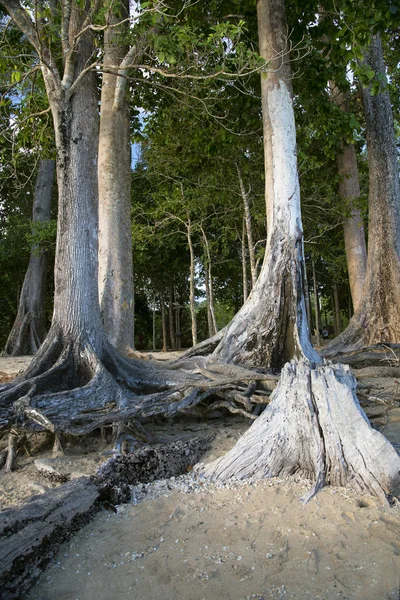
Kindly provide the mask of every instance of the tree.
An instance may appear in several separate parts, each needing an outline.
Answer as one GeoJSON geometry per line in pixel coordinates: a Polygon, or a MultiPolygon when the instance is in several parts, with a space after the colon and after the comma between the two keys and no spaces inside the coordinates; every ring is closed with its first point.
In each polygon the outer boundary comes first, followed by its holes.
{"type": "MultiPolygon", "coordinates": [[[[44,300],[47,270],[47,254],[45,249],[41,249],[39,244],[33,244],[29,262],[21,292],[17,315],[5,346],[5,354],[12,356],[35,354],[46,337],[45,304],[44,300]]],[[[51,216],[51,205],[55,164],[54,160],[44,159],[40,161],[33,202],[33,235],[35,231],[35,225],[49,221],[51,216]]]]}
{"type": "Polygon", "coordinates": [[[122,0],[116,4],[108,6],[106,18],[107,26],[104,32],[104,48],[99,140],[99,291],[101,312],[105,330],[110,340],[117,349],[124,353],[134,347],[134,318],[133,309],[134,303],[133,282],[131,208],[131,160],[129,106],[126,94],[127,71],[124,67],[131,62],[140,51],[137,44],[133,45],[130,51],[125,40],[129,30],[129,1],[122,0]]]}
{"type": "Polygon", "coordinates": [[[303,287],[303,238],[296,159],[296,142],[291,90],[291,78],[284,2],[280,0],[258,0],[257,5],[261,54],[268,63],[269,70],[262,80],[262,89],[268,230],[266,256],[260,276],[250,299],[233,319],[215,352],[221,359],[237,362],[254,362],[260,366],[284,366],[279,384],[268,407],[228,454],[203,468],[204,474],[220,479],[254,476],[278,476],[299,473],[315,479],[314,488],[306,498],[310,498],[325,482],[341,485],[350,483],[359,489],[372,492],[381,497],[400,489],[400,458],[385,438],[370,427],[355,395],[355,381],[347,367],[322,364],[320,358],[311,346],[307,329],[303,287]]]}
{"type": "MultiPolygon", "coordinates": [[[[33,47],[41,70],[53,119],[57,154],[56,164],[59,198],[58,224],[55,266],[54,312],[48,335],[26,372],[11,383],[0,386],[1,430],[14,425],[19,417],[27,417],[54,433],[65,432],[81,435],[103,425],[118,422],[122,430],[131,419],[158,414],[173,415],[213,395],[219,386],[205,382],[204,377],[160,369],[124,358],[111,344],[105,334],[100,315],[98,291],[98,208],[97,165],[98,140],[97,53],[94,43],[94,32],[103,27],[97,24],[101,16],[99,2],[81,4],[72,0],[60,6],[52,4],[33,15],[16,0],[2,0],[2,4],[33,47]]],[[[206,49],[215,44],[220,49],[221,36],[227,35],[227,27],[206,39],[206,49]]],[[[216,81],[219,76],[225,81],[229,74],[223,66],[217,72],[213,69],[210,77],[216,81]]],[[[157,6],[144,12],[158,21],[160,14],[157,6]]],[[[237,52],[234,44],[223,56],[229,62],[237,52]]],[[[204,64],[200,61],[198,78],[204,78],[204,64]]],[[[158,72],[160,68],[156,64],[150,68],[158,72]]],[[[183,77],[189,76],[185,65],[183,77]]]]}
{"type": "Polygon", "coordinates": [[[370,46],[365,55],[365,64],[376,78],[378,89],[370,89],[374,82],[362,88],[362,92],[367,131],[367,141],[369,172],[369,210],[367,271],[363,291],[363,297],[347,328],[326,350],[327,354],[332,355],[338,352],[350,351],[378,343],[398,343],[400,339],[400,192],[398,172],[397,151],[391,103],[387,84],[381,37],[377,34],[372,37],[370,46]]]}

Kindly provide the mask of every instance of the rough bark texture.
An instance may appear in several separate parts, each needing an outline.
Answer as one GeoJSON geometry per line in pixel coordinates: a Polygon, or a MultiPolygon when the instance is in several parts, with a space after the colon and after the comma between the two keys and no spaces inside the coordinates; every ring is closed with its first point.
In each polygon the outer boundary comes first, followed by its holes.
{"type": "MultiPolygon", "coordinates": [[[[343,144],[342,149],[338,156],[337,163],[340,180],[339,187],[339,193],[341,197],[349,206],[349,214],[345,219],[343,223],[345,247],[351,295],[354,309],[355,311],[361,302],[366,272],[367,258],[367,252],[363,222],[361,211],[353,203],[360,195],[360,188],[356,153],[354,144],[343,144]]],[[[331,81],[330,86],[332,101],[344,112],[349,112],[349,103],[347,95],[339,90],[335,84],[331,81]]]]}
{"type": "Polygon", "coordinates": [[[226,456],[201,469],[202,473],[216,479],[284,476],[297,474],[315,481],[315,485],[305,499],[309,500],[325,483],[340,486],[350,485],[362,493],[371,493],[383,500],[390,494],[400,494],[400,457],[390,443],[378,432],[371,428],[367,418],[360,407],[355,393],[356,383],[348,367],[341,365],[309,365],[305,360],[291,362],[284,367],[279,384],[271,398],[271,402],[263,413],[226,456]]]}
{"type": "MultiPolygon", "coordinates": [[[[400,341],[400,196],[396,143],[395,139],[392,109],[388,89],[384,85],[381,92],[372,96],[368,87],[362,90],[367,129],[367,139],[369,170],[369,200],[368,253],[367,270],[362,301],[353,316],[346,330],[324,350],[324,355],[333,355],[339,352],[346,352],[379,343],[396,343],[400,341]]],[[[382,78],[386,78],[381,41],[379,36],[375,36],[365,57],[366,63],[382,78]]]]}
{"type": "Polygon", "coordinates": [[[216,350],[216,354],[230,361],[250,361],[266,365],[278,366],[290,360],[283,368],[280,381],[265,411],[228,454],[199,470],[205,475],[219,479],[253,477],[266,477],[299,474],[315,480],[314,487],[304,500],[308,500],[326,483],[351,486],[385,500],[387,495],[400,493],[400,458],[387,439],[370,427],[355,394],[355,381],[347,367],[322,364],[319,355],[310,347],[304,303],[302,229],[296,164],[293,110],[289,86],[290,70],[285,58],[286,36],[285,8],[282,0],[258,0],[258,18],[261,49],[269,46],[269,52],[277,53],[284,66],[272,65],[275,70],[263,79],[263,114],[265,137],[267,187],[268,235],[266,257],[261,274],[249,300],[227,328],[227,332],[216,350]],[[268,37],[268,44],[263,46],[263,36],[268,37]]]}
{"type": "Polygon", "coordinates": [[[110,340],[119,351],[125,353],[134,347],[133,328],[133,304],[134,300],[133,281],[131,210],[131,159],[129,113],[129,108],[125,93],[117,88],[117,83],[121,78],[116,73],[115,67],[120,66],[129,49],[119,41],[122,33],[129,28],[127,22],[117,28],[112,26],[129,16],[129,1],[119,0],[116,5],[119,11],[116,15],[114,5],[108,16],[109,29],[104,31],[104,66],[114,66],[112,72],[103,72],[101,100],[98,169],[99,193],[99,289],[101,312],[105,330],[110,340]]]}
{"type": "MultiPolygon", "coordinates": [[[[18,310],[16,318],[4,349],[5,354],[15,356],[35,354],[41,345],[46,336],[46,324],[44,307],[47,265],[47,256],[46,252],[36,245],[31,250],[30,259],[22,287],[18,310]]],[[[40,160],[35,189],[33,207],[33,230],[36,222],[45,222],[49,220],[51,215],[51,204],[55,167],[55,160],[40,160]]]]}
{"type": "Polygon", "coordinates": [[[286,35],[286,20],[281,0],[263,1],[257,2],[259,26],[260,53],[269,64],[269,73],[262,76],[262,99],[266,184],[266,202],[268,229],[268,237],[264,263],[256,284],[248,300],[227,327],[223,339],[215,351],[216,356],[226,361],[250,364],[265,367],[280,367],[294,356],[305,355],[318,362],[318,357],[311,347],[308,330],[303,290],[303,237],[300,208],[300,195],[297,169],[295,124],[292,103],[291,78],[286,35]]]}

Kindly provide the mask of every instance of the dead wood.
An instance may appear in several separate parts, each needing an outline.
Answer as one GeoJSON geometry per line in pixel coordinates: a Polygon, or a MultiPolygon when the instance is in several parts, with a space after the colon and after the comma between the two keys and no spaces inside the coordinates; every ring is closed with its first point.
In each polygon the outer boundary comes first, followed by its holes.
{"type": "Polygon", "coordinates": [[[92,517],[96,510],[95,502],[99,495],[98,487],[88,478],[82,477],[59,487],[49,490],[45,494],[34,497],[19,508],[4,510],[0,516],[0,587],[2,600],[6,600],[25,597],[32,583],[40,574],[41,570],[53,556],[60,543],[67,539],[78,529],[92,517]]]}
{"type": "MultiPolygon", "coordinates": [[[[80,477],[32,498],[19,508],[6,510],[0,516],[0,595],[2,600],[22,598],[45,566],[55,553],[61,542],[66,540],[85,523],[89,521],[99,508],[99,503],[115,504],[130,501],[130,485],[147,482],[180,475],[190,470],[208,448],[211,437],[200,437],[140,448],[131,454],[115,456],[102,465],[94,478],[80,477]]],[[[36,466],[42,474],[53,481],[60,481],[64,476],[59,473],[46,460],[35,461],[36,466]]]]}
{"type": "Polygon", "coordinates": [[[357,491],[370,493],[385,501],[387,496],[400,494],[400,458],[391,444],[378,432],[372,429],[355,395],[356,383],[348,367],[344,365],[316,365],[303,359],[290,361],[283,369],[280,383],[272,395],[270,404],[238,442],[232,450],[223,457],[206,466],[199,467],[199,471],[206,476],[220,480],[233,478],[286,476],[296,474],[314,481],[314,486],[305,500],[309,499],[325,484],[354,487],[357,491]]]}

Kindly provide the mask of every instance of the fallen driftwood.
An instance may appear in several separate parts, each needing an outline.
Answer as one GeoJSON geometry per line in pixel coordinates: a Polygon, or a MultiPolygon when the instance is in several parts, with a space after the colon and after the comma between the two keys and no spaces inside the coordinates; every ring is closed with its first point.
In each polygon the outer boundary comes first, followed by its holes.
{"type": "MultiPolygon", "coordinates": [[[[102,502],[115,504],[130,501],[130,485],[183,474],[193,466],[209,446],[210,437],[197,437],[192,439],[143,447],[131,454],[114,456],[101,466],[95,477],[82,477],[72,480],[31,499],[19,508],[5,510],[0,516],[0,596],[1,600],[24,598],[28,590],[57,550],[59,545],[90,520],[100,507],[102,502]]],[[[55,469],[49,468],[44,461],[36,461],[46,477],[54,480],[55,469]]]]}
{"type": "Polygon", "coordinates": [[[38,578],[42,569],[48,562],[54,554],[60,543],[67,539],[84,524],[89,521],[97,508],[95,503],[99,496],[98,487],[88,478],[82,477],[33,498],[19,508],[4,510],[0,516],[0,595],[2,600],[22,598],[34,580],[38,578]]]}

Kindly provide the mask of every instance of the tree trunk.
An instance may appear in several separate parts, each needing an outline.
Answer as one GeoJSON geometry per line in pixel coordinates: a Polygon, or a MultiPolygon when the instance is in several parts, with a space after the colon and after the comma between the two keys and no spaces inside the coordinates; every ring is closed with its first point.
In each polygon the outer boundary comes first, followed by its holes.
{"type": "Polygon", "coordinates": [[[250,265],[252,288],[254,288],[257,279],[256,264],[254,246],[252,231],[251,218],[249,203],[249,192],[246,192],[241,171],[237,163],[236,164],[240,188],[244,209],[244,219],[246,230],[248,244],[248,248],[250,265]]]}
{"type": "Polygon", "coordinates": [[[268,233],[265,257],[261,272],[248,300],[227,327],[223,338],[214,353],[225,361],[249,364],[265,367],[280,367],[295,356],[306,356],[312,360],[319,360],[310,343],[303,289],[304,275],[303,237],[300,208],[300,193],[297,169],[295,124],[293,110],[290,65],[287,59],[286,19],[282,0],[258,0],[258,6],[260,54],[269,64],[268,72],[261,77],[266,186],[265,190],[268,233]]]}
{"type": "Polygon", "coordinates": [[[192,344],[194,347],[197,343],[197,323],[196,316],[195,293],[195,260],[193,244],[192,239],[192,231],[191,220],[188,215],[187,226],[187,237],[190,255],[190,306],[191,322],[192,340],[192,344]]]}
{"type": "MultiPolygon", "coordinates": [[[[349,203],[350,214],[345,219],[343,224],[345,247],[351,294],[355,311],[362,300],[363,289],[366,271],[367,255],[363,218],[360,210],[353,203],[360,195],[360,189],[356,153],[354,144],[344,144],[337,160],[340,180],[339,187],[339,194],[342,199],[349,203]]],[[[339,90],[335,84],[330,82],[331,100],[344,112],[349,112],[349,101],[347,95],[339,90]]]]}
{"type": "MultiPolygon", "coordinates": [[[[366,121],[369,170],[369,202],[368,251],[367,270],[362,299],[346,330],[324,350],[324,355],[333,355],[339,352],[351,351],[379,343],[400,343],[400,193],[398,173],[397,153],[392,110],[387,84],[383,83],[380,92],[372,96],[369,88],[363,88],[362,92],[366,121]]],[[[386,75],[380,38],[377,34],[372,40],[369,50],[365,53],[365,61],[377,75],[386,81],[386,75]]]]}
{"type": "Polygon", "coordinates": [[[228,361],[251,361],[262,367],[279,366],[290,360],[283,368],[280,382],[264,412],[227,455],[199,469],[203,474],[219,479],[291,475],[296,473],[314,480],[315,484],[304,500],[308,500],[326,483],[337,485],[351,485],[364,492],[370,492],[384,500],[387,494],[400,492],[400,458],[389,442],[370,427],[355,394],[356,382],[348,368],[341,365],[321,364],[321,359],[311,346],[307,329],[303,284],[304,257],[299,190],[296,163],[295,129],[290,84],[290,68],[288,58],[287,27],[283,0],[257,0],[260,52],[268,63],[268,73],[262,76],[262,89],[268,225],[267,252],[262,271],[249,299],[227,328],[227,332],[216,350],[217,355],[228,361]]]}
{"type": "Polygon", "coordinates": [[[104,33],[104,56],[102,61],[105,66],[113,67],[112,72],[103,72],[101,99],[98,168],[99,196],[99,291],[101,312],[105,330],[110,340],[119,351],[125,353],[134,347],[133,318],[133,271],[132,248],[131,207],[131,151],[130,140],[129,107],[124,88],[120,90],[120,82],[125,80],[116,74],[116,67],[120,66],[129,48],[121,43],[121,37],[129,30],[128,21],[118,27],[114,26],[129,16],[129,0],[119,0],[109,13],[107,20],[109,26],[104,33]]]}
{"type": "MultiPolygon", "coordinates": [[[[12,356],[35,354],[41,345],[46,336],[46,327],[44,306],[45,296],[47,264],[47,255],[45,250],[41,250],[38,245],[32,247],[29,264],[25,277],[20,297],[17,315],[4,350],[5,354],[12,356]]],[[[33,231],[37,222],[47,222],[51,216],[51,205],[55,166],[55,160],[41,160],[36,182],[33,206],[33,231]]]]}
{"type": "Polygon", "coordinates": [[[167,352],[167,328],[166,315],[164,297],[164,293],[160,291],[160,304],[161,310],[162,332],[162,340],[163,338],[162,352],[167,352]]]}

